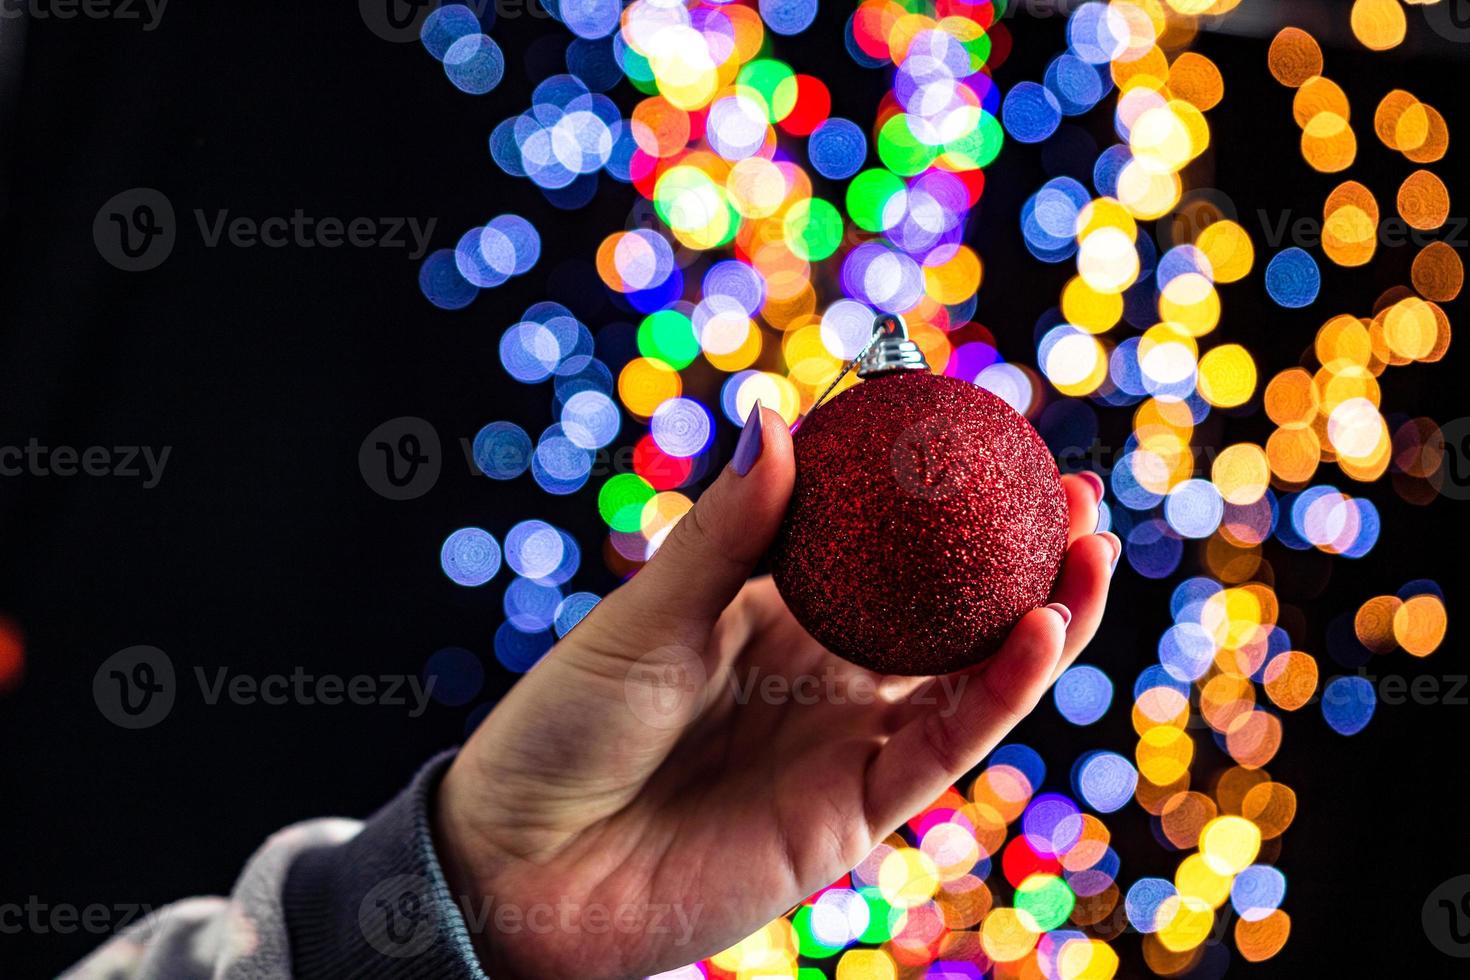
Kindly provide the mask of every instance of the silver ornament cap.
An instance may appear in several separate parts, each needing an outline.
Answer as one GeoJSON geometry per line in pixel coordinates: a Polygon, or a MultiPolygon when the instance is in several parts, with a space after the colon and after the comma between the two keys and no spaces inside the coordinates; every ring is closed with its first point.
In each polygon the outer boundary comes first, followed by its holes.
{"type": "Polygon", "coordinates": [[[857,369],[858,376],[865,379],[892,372],[917,370],[929,371],[930,367],[922,351],[916,343],[910,339],[906,323],[902,317],[896,314],[883,314],[874,319],[874,339],[858,361],[857,369]]]}

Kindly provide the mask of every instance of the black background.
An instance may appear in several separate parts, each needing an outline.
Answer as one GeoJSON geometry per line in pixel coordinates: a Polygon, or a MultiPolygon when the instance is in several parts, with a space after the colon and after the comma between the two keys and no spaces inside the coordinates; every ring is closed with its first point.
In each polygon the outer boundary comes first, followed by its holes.
{"type": "MultiPolygon", "coordinates": [[[[110,653],[138,643],[162,647],[181,670],[228,665],[244,673],[417,673],[433,650],[453,643],[477,651],[488,666],[483,705],[513,682],[490,652],[504,578],[479,591],[455,588],[437,570],[437,548],[449,529],[477,522],[500,537],[516,520],[539,515],[577,533],[585,553],[576,588],[609,589],[592,493],[551,499],[524,477],[506,485],[470,475],[457,444],[489,420],[508,417],[535,433],[549,423],[549,390],[512,383],[495,356],[500,331],[540,298],[566,301],[594,330],[619,317],[587,264],[599,240],[625,223],[636,193],[607,179],[590,207],[566,214],[491,163],[485,141],[494,123],[526,108],[531,82],[559,70],[566,31],[535,8],[515,7],[491,29],[508,56],[506,82],[479,99],[456,92],[421,46],[378,38],[353,9],[261,0],[247,4],[171,4],[152,33],[135,22],[49,19],[30,23],[18,115],[3,137],[11,168],[0,265],[0,444],[172,446],[160,486],[117,478],[0,478],[0,606],[27,634],[26,677],[0,704],[0,902],[161,905],[192,894],[225,893],[248,856],[275,828],[316,815],[365,815],[393,794],[428,755],[461,739],[472,709],[434,705],[419,719],[396,707],[205,705],[189,685],[164,723],[135,733],[108,724],[92,702],[92,674],[110,653]],[[435,310],[421,297],[406,249],[205,248],[193,220],[195,208],[261,219],[278,215],[436,219],[435,249],[504,210],[523,214],[544,230],[545,253],[536,269],[454,314],[435,310]],[[92,241],[93,216],[113,194],[139,185],[163,190],[179,213],[179,243],[160,269],[129,274],[104,263],[92,241]],[[445,445],[444,471],[432,492],[396,503],[372,493],[357,470],[358,445],[375,425],[404,414],[431,420],[445,445]]],[[[1285,718],[1286,743],[1269,771],[1299,792],[1300,811],[1281,852],[1294,933],[1284,953],[1261,967],[1229,962],[1231,975],[1462,975],[1424,939],[1420,906],[1439,881],[1470,871],[1463,793],[1465,704],[1381,706],[1368,730],[1349,740],[1331,733],[1313,706],[1285,718]]],[[[1359,563],[1270,551],[1283,601],[1301,609],[1306,628],[1292,638],[1331,670],[1322,635],[1329,619],[1413,578],[1437,578],[1451,607],[1451,634],[1433,658],[1379,657],[1370,670],[1451,679],[1465,673],[1454,575],[1465,539],[1464,503],[1409,507],[1384,482],[1354,489],[1381,507],[1385,529],[1379,548],[1359,563]]],[[[1197,46],[1225,69],[1227,100],[1210,114],[1215,150],[1187,178],[1228,192],[1265,255],[1256,210],[1315,217],[1337,178],[1312,173],[1300,159],[1289,92],[1265,71],[1266,37],[1208,33],[1197,46]]],[[[1361,151],[1352,175],[1371,186],[1388,216],[1397,185],[1414,167],[1373,139],[1371,111],[1388,88],[1405,87],[1446,112],[1454,138],[1441,173],[1463,214],[1461,93],[1468,50],[1433,37],[1411,7],[1411,44],[1375,56],[1346,39],[1347,6],[1245,1],[1336,28],[1326,72],[1350,93],[1361,151]]],[[[1019,205],[1045,178],[1040,149],[1011,143],[993,168],[971,234],[988,265],[978,314],[1010,359],[1033,358],[1032,325],[1058,295],[1068,268],[1041,266],[1020,246],[1019,205]]],[[[1085,659],[1107,667],[1120,685],[1113,712],[1091,730],[1066,726],[1048,702],[1016,735],[1043,750],[1060,790],[1070,761],[1087,747],[1132,752],[1126,693],[1168,622],[1168,587],[1122,570],[1105,628],[1085,659]]],[[[1367,313],[1382,290],[1406,282],[1413,249],[1394,248],[1357,272],[1324,265],[1324,297],[1308,311],[1284,312],[1266,302],[1260,271],[1222,290],[1226,317],[1216,338],[1247,343],[1267,375],[1298,361],[1328,314],[1367,313]]],[[[845,6],[827,8],[801,42],[778,41],[773,54],[829,81],[838,113],[867,124],[885,80],[855,68],[840,47],[845,6]]],[[[1465,413],[1458,345],[1441,363],[1390,369],[1382,379],[1385,411],[1446,421],[1465,413]]],[[[98,935],[0,935],[0,975],[46,975],[86,954],[98,935]]],[[[1017,48],[997,74],[1003,88],[1039,74],[1062,44],[1062,18],[1010,17],[1017,48]]],[[[1121,882],[1175,868],[1135,807],[1107,820],[1123,860],[1121,882]]],[[[1260,412],[1210,421],[1200,438],[1220,444],[1269,434],[1260,412]]],[[[1129,412],[1104,409],[1104,442],[1126,436],[1129,412]]],[[[1135,935],[1118,940],[1126,976],[1142,975],[1135,935]]],[[[1104,147],[1110,126],[1102,109],[1084,121],[1104,147]]],[[[1202,774],[1221,758],[1202,744],[1202,774]]]]}

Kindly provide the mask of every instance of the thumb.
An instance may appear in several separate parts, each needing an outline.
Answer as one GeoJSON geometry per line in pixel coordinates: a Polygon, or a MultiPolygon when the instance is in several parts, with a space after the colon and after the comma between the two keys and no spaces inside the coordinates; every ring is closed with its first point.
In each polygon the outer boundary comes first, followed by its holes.
{"type": "Polygon", "coordinates": [[[731,460],[715,483],[703,493],[693,508],[676,524],[649,563],[619,593],[629,612],[646,618],[676,611],[682,621],[696,621],[704,629],[713,624],[739,591],[773,541],[785,513],[793,487],[795,467],[790,432],[783,418],[776,412],[762,409],[758,401],[744,427],[731,460]]]}

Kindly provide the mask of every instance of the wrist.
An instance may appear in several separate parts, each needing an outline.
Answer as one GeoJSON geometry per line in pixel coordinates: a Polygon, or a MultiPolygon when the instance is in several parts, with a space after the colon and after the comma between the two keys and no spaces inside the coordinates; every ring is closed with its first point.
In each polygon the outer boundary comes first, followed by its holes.
{"type": "Polygon", "coordinates": [[[513,980],[533,974],[524,972],[512,960],[503,937],[496,932],[495,905],[503,899],[496,887],[501,873],[513,860],[470,819],[477,805],[465,791],[461,757],[453,763],[441,781],[430,802],[430,825],[434,848],[450,892],[458,903],[475,952],[485,972],[496,980],[513,980]]]}

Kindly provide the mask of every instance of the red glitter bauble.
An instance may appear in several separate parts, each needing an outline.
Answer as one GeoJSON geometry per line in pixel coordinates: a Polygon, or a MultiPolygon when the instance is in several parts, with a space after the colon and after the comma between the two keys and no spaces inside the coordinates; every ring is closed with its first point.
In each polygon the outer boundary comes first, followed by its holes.
{"type": "Polygon", "coordinates": [[[794,436],[796,479],[792,501],[772,554],[774,581],[798,621],[824,646],[851,662],[884,674],[938,675],[971,666],[995,652],[1019,618],[1049,600],[1068,539],[1068,506],[1055,461],[1031,425],[998,397],[970,383],[920,370],[883,374],[849,388],[811,413],[794,436]]]}

